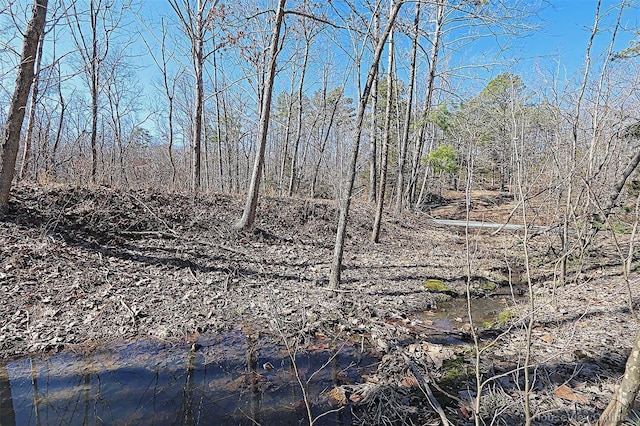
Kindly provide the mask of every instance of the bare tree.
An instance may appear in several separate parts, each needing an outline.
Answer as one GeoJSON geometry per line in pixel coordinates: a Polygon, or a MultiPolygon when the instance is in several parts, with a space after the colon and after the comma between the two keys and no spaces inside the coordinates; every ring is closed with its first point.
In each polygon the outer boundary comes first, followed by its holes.
{"type": "MultiPolygon", "coordinates": [[[[176,81],[180,76],[183,71],[178,71],[172,75],[170,69],[170,65],[174,57],[174,53],[170,48],[167,41],[168,31],[167,21],[163,18],[160,23],[161,27],[161,33],[160,38],[155,40],[160,43],[160,52],[159,56],[154,54],[151,47],[147,41],[143,38],[147,46],[150,56],[162,74],[162,89],[167,100],[167,118],[168,132],[167,130],[168,145],[167,149],[171,171],[171,184],[175,186],[177,173],[175,156],[174,152],[175,136],[174,124],[175,120],[174,105],[176,93],[176,81]]],[[[148,31],[154,38],[153,31],[148,31]]]]}
{"type": "Polygon", "coordinates": [[[170,5],[176,13],[185,33],[191,44],[191,58],[195,80],[194,101],[192,120],[192,147],[193,151],[192,188],[195,194],[199,192],[201,184],[201,162],[204,104],[204,90],[203,69],[206,58],[204,53],[205,35],[207,27],[208,10],[212,10],[217,4],[219,0],[196,0],[195,8],[189,0],[184,0],[181,6],[177,0],[169,0],[170,5]]]}
{"type": "Polygon", "coordinates": [[[376,212],[371,237],[371,242],[378,243],[381,226],[387,180],[389,148],[391,136],[391,120],[393,103],[394,89],[394,72],[393,68],[394,60],[394,32],[392,28],[389,36],[388,51],[387,76],[387,95],[385,111],[385,117],[383,134],[380,173],[379,188],[377,198],[376,212]]]}
{"type": "MultiPolygon", "coordinates": [[[[428,119],[431,109],[431,102],[434,92],[437,66],[440,49],[447,0],[438,0],[436,3],[435,27],[433,31],[433,38],[431,42],[431,54],[429,60],[429,71],[426,91],[420,128],[416,136],[413,152],[410,177],[406,190],[406,198],[411,199],[415,193],[417,185],[420,166],[420,160],[423,150],[423,142],[429,122],[428,119]]],[[[419,196],[417,203],[419,205],[421,201],[419,196]]],[[[427,176],[425,172],[425,181],[427,176]]]]}
{"type": "MultiPolygon", "coordinates": [[[[378,78],[378,71],[376,68],[376,74],[372,84],[371,95],[372,100],[371,105],[371,120],[370,141],[369,164],[369,200],[372,204],[376,202],[377,192],[377,135],[378,131],[377,124],[378,78]]],[[[377,46],[380,28],[380,1],[378,0],[375,7],[373,38],[374,48],[377,46]]]]}
{"type": "Polygon", "coordinates": [[[416,80],[416,68],[418,44],[421,4],[420,2],[416,2],[415,7],[412,46],[407,106],[404,119],[403,133],[399,142],[398,165],[398,171],[396,189],[396,196],[395,213],[400,214],[403,208],[404,194],[405,169],[412,113],[414,88],[416,80]]]}
{"type": "Polygon", "coordinates": [[[11,102],[6,122],[4,139],[2,143],[2,162],[0,166],[0,211],[7,209],[11,186],[15,171],[15,167],[22,125],[25,113],[25,108],[34,76],[34,70],[39,40],[43,32],[46,19],[48,0],[35,0],[33,5],[32,16],[24,36],[23,49],[16,79],[15,89],[11,102]]]}
{"type": "Polygon", "coordinates": [[[97,183],[98,160],[98,150],[97,144],[99,128],[99,105],[102,89],[105,83],[102,79],[104,66],[113,46],[113,40],[115,33],[120,27],[126,11],[130,8],[131,2],[116,5],[114,0],[89,0],[88,20],[88,27],[82,21],[83,14],[76,9],[76,2],[72,2],[73,14],[69,16],[72,37],[82,60],[91,98],[91,125],[90,136],[91,164],[90,179],[93,184],[97,183]]]}
{"type": "Polygon", "coordinates": [[[297,126],[294,141],[293,152],[292,154],[290,175],[287,192],[288,196],[292,196],[296,177],[296,170],[298,166],[297,158],[302,135],[303,107],[303,94],[304,86],[308,65],[312,40],[317,31],[314,31],[314,23],[308,19],[302,19],[301,26],[302,26],[301,31],[303,35],[305,43],[305,47],[301,72],[301,76],[299,82],[297,99],[298,103],[297,114],[297,126]]]}
{"type": "Polygon", "coordinates": [[[43,30],[38,39],[38,46],[36,54],[34,74],[34,80],[31,89],[31,99],[27,123],[22,161],[18,178],[20,180],[24,179],[28,169],[35,122],[36,117],[35,117],[38,101],[38,95],[39,77],[41,65],[43,47],[45,35],[45,31],[43,30]]]}
{"type": "Polygon", "coordinates": [[[331,288],[336,289],[339,285],[341,276],[342,262],[347,223],[352,194],[355,181],[358,157],[364,117],[365,112],[374,78],[376,77],[379,61],[388,37],[395,23],[396,18],[404,2],[400,1],[395,3],[391,0],[392,5],[388,22],[386,27],[375,49],[373,58],[361,96],[360,96],[356,118],[354,126],[353,143],[347,178],[343,191],[338,226],[330,275],[329,284],[331,288]]]}
{"type": "Polygon", "coordinates": [[[261,177],[264,164],[264,157],[269,127],[269,122],[273,88],[276,72],[278,49],[280,42],[280,34],[285,12],[286,0],[279,0],[269,48],[270,59],[269,66],[265,80],[265,86],[262,92],[258,138],[258,148],[256,155],[245,207],[242,216],[235,226],[240,229],[246,229],[252,227],[255,220],[259,191],[261,177]]]}

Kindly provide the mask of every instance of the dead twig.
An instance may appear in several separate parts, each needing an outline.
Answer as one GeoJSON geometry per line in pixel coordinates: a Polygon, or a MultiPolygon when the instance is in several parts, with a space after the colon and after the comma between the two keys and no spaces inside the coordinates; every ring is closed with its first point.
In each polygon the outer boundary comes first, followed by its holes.
{"type": "Polygon", "coordinates": [[[158,216],[149,206],[133,194],[129,192],[127,194],[133,199],[143,206],[151,215],[164,225],[169,232],[176,237],[179,237],[179,235],[174,229],[170,227],[166,221],[158,216]]]}
{"type": "Polygon", "coordinates": [[[427,398],[429,403],[433,409],[437,412],[444,426],[450,426],[451,424],[445,414],[440,404],[435,397],[429,386],[427,382],[418,370],[414,363],[409,359],[407,355],[403,355],[408,366],[413,374],[417,380],[420,388],[427,398]]]}

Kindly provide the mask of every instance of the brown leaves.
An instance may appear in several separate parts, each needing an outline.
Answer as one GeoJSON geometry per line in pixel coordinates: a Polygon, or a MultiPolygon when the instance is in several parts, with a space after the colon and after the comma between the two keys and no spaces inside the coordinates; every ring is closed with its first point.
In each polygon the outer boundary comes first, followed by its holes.
{"type": "Polygon", "coordinates": [[[555,397],[570,401],[579,403],[584,404],[588,403],[588,399],[585,395],[576,394],[570,387],[564,384],[555,390],[554,395],[555,397]]]}
{"type": "Polygon", "coordinates": [[[328,399],[332,406],[340,407],[347,404],[347,399],[346,394],[344,388],[340,387],[336,387],[329,391],[327,395],[328,399]]]}
{"type": "Polygon", "coordinates": [[[406,376],[401,380],[400,385],[401,386],[405,388],[411,388],[420,386],[418,381],[415,377],[411,376],[406,376]]]}
{"type": "Polygon", "coordinates": [[[554,340],[553,336],[549,333],[545,333],[540,337],[542,341],[543,341],[548,344],[550,344],[554,342],[554,340]]]}

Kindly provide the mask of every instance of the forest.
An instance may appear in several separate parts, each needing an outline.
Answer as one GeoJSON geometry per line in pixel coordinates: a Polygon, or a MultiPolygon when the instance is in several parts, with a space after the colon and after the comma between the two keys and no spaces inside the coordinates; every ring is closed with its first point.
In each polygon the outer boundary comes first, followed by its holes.
{"type": "Polygon", "coordinates": [[[144,348],[125,362],[180,358],[161,367],[179,380],[176,398],[159,389],[153,399],[121,414],[136,421],[189,424],[589,424],[606,425],[639,424],[640,336],[638,329],[640,178],[639,6],[635,1],[411,0],[32,0],[0,0],[0,297],[0,423],[123,421],[100,404],[126,404],[95,387],[109,371],[78,366],[86,396],[54,397],[38,386],[55,375],[56,355],[75,354],[79,365],[109,347],[116,357],[142,342],[144,348]],[[561,41],[570,51],[555,51],[544,35],[559,28],[547,20],[556,13],[561,26],[580,26],[575,39],[561,41]],[[201,372],[214,365],[231,365],[227,376],[213,380],[201,372]],[[156,408],[155,398],[180,399],[181,405],[169,413],[156,408]],[[237,400],[233,407],[217,405],[226,397],[237,400]],[[69,406],[86,405],[84,418],[69,406]],[[290,387],[293,403],[279,393],[290,387]]]}

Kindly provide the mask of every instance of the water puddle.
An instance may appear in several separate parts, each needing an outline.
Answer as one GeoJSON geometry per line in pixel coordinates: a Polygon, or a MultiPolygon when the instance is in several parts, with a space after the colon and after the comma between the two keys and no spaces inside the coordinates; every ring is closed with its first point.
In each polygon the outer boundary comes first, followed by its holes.
{"type": "MultiPolygon", "coordinates": [[[[46,358],[31,357],[0,364],[0,425],[78,424],[169,424],[196,425],[200,424],[237,425],[271,424],[288,425],[308,424],[303,395],[290,358],[284,346],[265,339],[251,338],[238,330],[208,338],[201,338],[193,345],[172,345],[150,341],[137,341],[114,343],[86,354],[62,353],[46,358]]],[[[295,356],[297,373],[306,389],[313,415],[317,416],[333,409],[324,394],[337,385],[362,381],[362,375],[371,371],[376,361],[357,345],[342,343],[337,347],[328,340],[318,340],[295,356]]],[[[316,424],[349,424],[351,417],[348,409],[322,417],[316,424]]]]}
{"type": "MultiPolygon", "coordinates": [[[[432,310],[418,314],[415,320],[415,324],[434,332],[428,339],[434,343],[450,345],[460,345],[466,343],[460,339],[461,334],[469,330],[469,322],[467,302],[465,298],[458,297],[442,302],[438,302],[437,307],[432,310]]],[[[499,321],[499,317],[508,311],[509,303],[502,297],[471,298],[471,312],[475,327],[481,329],[487,328],[489,324],[494,324],[499,321]]]]}
{"type": "MultiPolygon", "coordinates": [[[[435,310],[430,311],[425,314],[427,318],[432,317],[433,325],[447,331],[459,330],[466,324],[468,324],[468,308],[466,299],[462,298],[453,298],[444,302],[440,302],[435,310]]],[[[507,308],[506,302],[501,298],[485,297],[487,298],[477,298],[471,299],[470,307],[473,320],[476,326],[481,326],[486,323],[492,323],[496,321],[499,314],[507,308]]]]}

